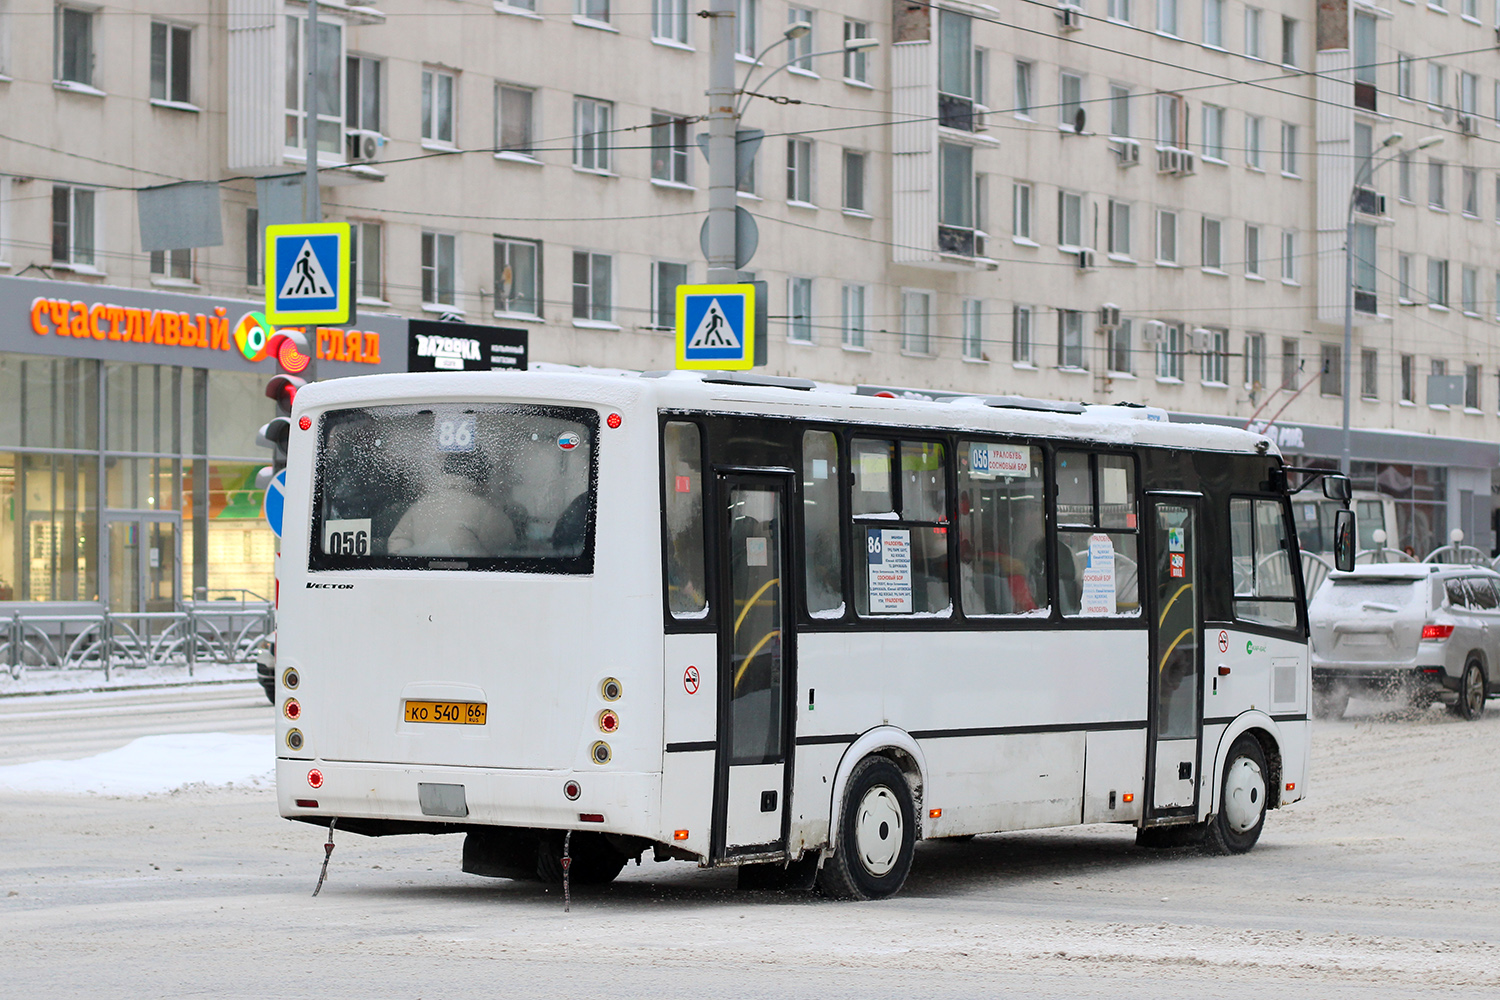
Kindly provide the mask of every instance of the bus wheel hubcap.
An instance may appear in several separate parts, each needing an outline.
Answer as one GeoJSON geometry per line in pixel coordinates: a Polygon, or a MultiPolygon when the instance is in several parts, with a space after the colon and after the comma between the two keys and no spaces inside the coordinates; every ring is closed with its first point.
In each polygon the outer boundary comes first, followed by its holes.
{"type": "Polygon", "coordinates": [[[1232,763],[1226,776],[1224,813],[1230,827],[1235,833],[1245,833],[1257,825],[1265,808],[1266,786],[1260,767],[1251,759],[1242,756],[1232,763]]]}
{"type": "Polygon", "coordinates": [[[901,848],[903,823],[900,805],[892,791],[883,785],[868,790],[859,803],[855,819],[854,837],[856,852],[865,870],[875,877],[885,876],[894,868],[901,848]]]}

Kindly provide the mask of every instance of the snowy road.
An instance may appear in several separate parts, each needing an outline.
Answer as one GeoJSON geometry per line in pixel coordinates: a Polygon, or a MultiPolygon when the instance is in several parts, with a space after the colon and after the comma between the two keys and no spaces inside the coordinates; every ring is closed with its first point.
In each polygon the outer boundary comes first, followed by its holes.
{"type": "MultiPolygon", "coordinates": [[[[322,831],[277,819],[273,796],[265,789],[196,787],[144,798],[0,792],[0,996],[541,997],[1230,997],[1274,993],[1278,1000],[1325,998],[1494,997],[1500,985],[1500,704],[1478,723],[1463,723],[1437,709],[1418,716],[1372,714],[1317,726],[1311,799],[1271,816],[1261,846],[1245,857],[1138,852],[1128,830],[1105,827],[922,845],[907,889],[881,904],[834,904],[815,897],[736,892],[731,874],[646,862],[606,889],[577,893],[567,915],[555,890],[461,874],[458,837],[338,838],[328,885],[316,901],[309,896],[322,855],[322,831]]],[[[144,732],[187,733],[169,698],[121,720],[94,714],[0,719],[7,764],[42,753],[58,758],[113,749],[144,732]],[[34,724],[32,741],[15,739],[15,728],[34,724]]],[[[201,691],[183,694],[253,733],[270,731],[265,702],[206,699],[201,691]]],[[[54,706],[89,710],[88,698],[54,706]]]]}

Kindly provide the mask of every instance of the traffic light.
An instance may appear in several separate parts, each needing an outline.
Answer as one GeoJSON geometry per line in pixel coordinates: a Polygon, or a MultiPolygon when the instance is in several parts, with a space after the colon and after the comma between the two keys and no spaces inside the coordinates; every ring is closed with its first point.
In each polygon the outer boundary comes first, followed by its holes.
{"type": "Polygon", "coordinates": [[[265,395],[276,402],[277,415],[259,429],[257,444],[272,449],[272,465],[261,473],[268,482],[286,466],[288,443],[292,426],[291,415],[296,393],[307,381],[294,375],[279,373],[271,378],[266,387],[265,395]]]}
{"type": "Polygon", "coordinates": [[[282,371],[309,380],[316,379],[315,366],[315,358],[305,334],[297,330],[283,330],[274,334],[267,340],[267,351],[277,362],[282,371]]]}

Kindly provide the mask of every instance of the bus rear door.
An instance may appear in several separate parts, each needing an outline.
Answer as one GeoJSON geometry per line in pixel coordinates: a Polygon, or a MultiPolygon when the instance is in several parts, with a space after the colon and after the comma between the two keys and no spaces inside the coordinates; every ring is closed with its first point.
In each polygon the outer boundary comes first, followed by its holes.
{"type": "Polygon", "coordinates": [[[1148,493],[1148,556],[1143,562],[1143,577],[1149,580],[1151,650],[1146,825],[1195,820],[1201,764],[1202,682],[1200,549],[1201,495],[1181,493],[1148,493]]]}

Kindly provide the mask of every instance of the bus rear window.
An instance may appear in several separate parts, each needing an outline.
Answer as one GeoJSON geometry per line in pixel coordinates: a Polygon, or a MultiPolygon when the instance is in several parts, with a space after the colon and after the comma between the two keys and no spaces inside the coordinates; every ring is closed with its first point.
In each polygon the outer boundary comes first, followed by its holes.
{"type": "Polygon", "coordinates": [[[592,572],[597,414],[587,409],[452,403],[393,405],[334,411],[322,418],[310,570],[364,569],[489,570],[574,574],[592,572]]]}

